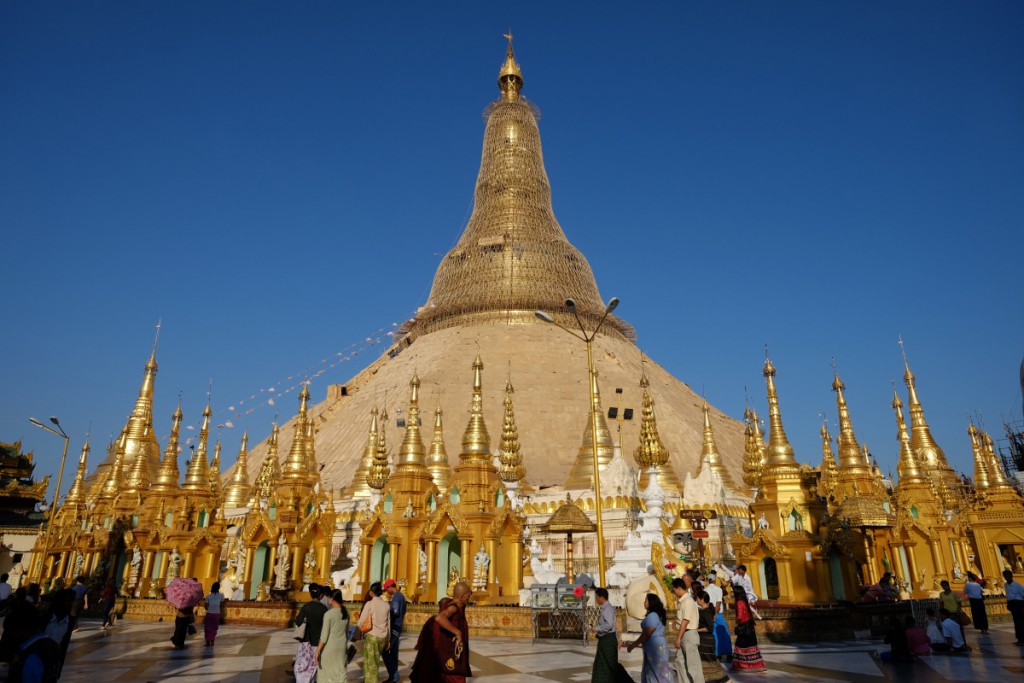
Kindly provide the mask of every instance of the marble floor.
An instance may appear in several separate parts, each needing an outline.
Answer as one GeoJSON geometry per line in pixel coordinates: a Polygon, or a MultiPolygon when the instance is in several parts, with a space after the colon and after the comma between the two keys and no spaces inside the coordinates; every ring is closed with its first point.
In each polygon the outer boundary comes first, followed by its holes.
{"type": "MultiPolygon", "coordinates": [[[[140,683],[164,681],[184,682],[261,683],[294,681],[287,673],[296,649],[289,630],[225,625],[213,648],[204,648],[201,635],[192,637],[184,651],[170,651],[168,640],[172,628],[167,624],[120,622],[112,632],[99,631],[97,622],[84,621],[73,639],[61,683],[128,681],[140,683]]],[[[872,654],[883,646],[877,641],[851,641],[798,645],[761,645],[769,670],[763,674],[732,674],[733,681],[842,682],[920,681],[926,683],[953,681],[974,681],[981,683],[1019,680],[1024,671],[1024,649],[1014,646],[1011,626],[1000,624],[986,637],[970,631],[968,641],[975,650],[968,655],[936,655],[903,665],[884,664],[872,654]]],[[[533,641],[520,639],[474,638],[471,642],[471,661],[477,683],[528,683],[589,681],[594,648],[574,641],[533,641]]],[[[414,634],[402,639],[400,672],[406,681],[414,652],[414,634]]],[[[642,657],[639,649],[628,655],[623,649],[621,660],[633,678],[639,682],[642,657]]],[[[363,681],[358,659],[349,668],[348,681],[363,681]]]]}

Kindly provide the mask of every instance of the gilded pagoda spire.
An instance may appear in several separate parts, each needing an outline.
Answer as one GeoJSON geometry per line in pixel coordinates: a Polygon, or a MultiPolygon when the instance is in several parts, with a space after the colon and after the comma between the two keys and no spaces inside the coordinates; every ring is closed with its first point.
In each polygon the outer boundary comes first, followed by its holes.
{"type": "Polygon", "coordinates": [[[782,467],[794,469],[798,468],[793,449],[784,431],[778,397],[774,379],[776,370],[766,351],[766,359],[763,370],[763,374],[766,380],[770,429],[765,473],[782,467]]]}
{"type": "Polygon", "coordinates": [[[218,433],[218,437],[215,443],[214,454],[213,458],[210,463],[209,476],[210,489],[214,492],[219,494],[221,487],[221,457],[222,445],[220,437],[218,433]]]}
{"type": "Polygon", "coordinates": [[[262,463],[254,486],[252,490],[252,497],[250,506],[254,507],[258,499],[270,499],[274,497],[280,479],[280,469],[278,445],[280,429],[275,420],[268,443],[267,453],[262,463]]]}
{"type": "Polygon", "coordinates": [[[234,470],[230,479],[225,487],[224,494],[224,507],[228,509],[244,507],[250,496],[250,487],[248,475],[248,454],[247,450],[248,436],[247,430],[243,432],[234,470]]]}
{"type": "Polygon", "coordinates": [[[991,490],[1013,488],[1006,479],[999,457],[995,452],[993,440],[989,433],[982,431],[980,434],[983,454],[987,457],[989,481],[991,490]]]}
{"type": "Polygon", "coordinates": [[[603,412],[598,381],[598,374],[596,369],[591,377],[591,390],[592,402],[582,440],[577,456],[564,485],[568,489],[589,489],[594,487],[593,455],[595,448],[593,441],[593,427],[595,416],[597,420],[597,434],[598,442],[596,446],[599,470],[603,471],[614,455],[614,445],[608,425],[603,412]]]}
{"type": "MultiPolygon", "coordinates": [[[[904,350],[904,359],[905,369],[904,380],[909,392],[909,408],[911,419],[911,446],[919,465],[948,479],[956,479],[956,474],[949,465],[943,450],[935,441],[932,435],[916,390],[916,378],[910,368],[904,350]]],[[[900,346],[904,346],[901,339],[900,346]]]]}
{"type": "Polygon", "coordinates": [[[445,444],[443,429],[443,410],[438,406],[435,411],[434,434],[427,460],[427,467],[435,484],[440,491],[445,491],[451,486],[452,470],[449,462],[445,444]]]}
{"type": "MultiPolygon", "coordinates": [[[[578,322],[564,307],[566,298],[572,297],[585,324],[596,326],[606,312],[591,267],[583,255],[568,241],[553,212],[550,184],[544,166],[541,140],[535,109],[520,97],[523,82],[522,71],[515,58],[510,40],[498,79],[500,97],[488,109],[479,171],[475,187],[473,211],[459,240],[439,264],[428,299],[407,331],[413,337],[461,324],[500,323],[540,324],[533,312],[537,310],[549,311],[561,323],[575,328],[578,322]]],[[[602,328],[605,334],[634,341],[636,332],[625,322],[611,315],[602,328]]]]}
{"type": "Polygon", "coordinates": [[[838,451],[838,465],[840,471],[861,471],[865,469],[866,465],[865,457],[857,441],[850,417],[847,403],[845,397],[845,385],[835,371],[832,386],[832,390],[836,393],[837,409],[839,416],[838,451]]]}
{"type": "Polygon", "coordinates": [[[823,420],[820,430],[822,441],[822,459],[821,476],[819,486],[819,494],[826,498],[830,498],[837,491],[838,477],[838,465],[832,447],[832,437],[825,422],[823,420]]]}
{"type": "MultiPolygon", "coordinates": [[[[658,480],[658,484],[664,491],[674,493],[682,490],[682,484],[671,465],[669,452],[661,442],[656,420],[655,401],[650,391],[650,381],[643,370],[639,381],[642,392],[642,404],[639,443],[634,452],[634,458],[640,469],[640,474],[638,484],[640,488],[646,490],[650,483],[650,477],[652,470],[658,480]]],[[[592,447],[586,447],[587,458],[592,458],[592,447]]],[[[593,414],[592,410],[587,433],[593,436],[590,429],[593,414]]],[[[604,417],[600,406],[593,406],[597,411],[604,417]]],[[[601,435],[599,422],[599,439],[601,435]]],[[[592,459],[590,465],[592,473],[592,459]]],[[[577,463],[582,464],[578,458],[577,463]]]]}
{"type": "Polygon", "coordinates": [[[128,437],[127,427],[122,430],[118,440],[113,463],[108,470],[107,475],[100,492],[100,499],[114,499],[119,493],[121,489],[123,480],[126,445],[128,437]]]}
{"type": "MultiPolygon", "coordinates": [[[[371,465],[366,478],[366,484],[377,493],[386,485],[390,475],[389,459],[388,457],[385,428],[381,427],[378,432],[376,407],[372,412],[371,433],[371,439],[376,436],[376,444],[371,465]]],[[[384,425],[388,424],[386,407],[382,417],[384,425]]]]}
{"type": "Polygon", "coordinates": [[[402,471],[421,470],[426,467],[426,452],[420,428],[419,389],[421,381],[415,372],[410,382],[410,398],[403,439],[402,443],[399,449],[396,472],[402,471]]]}
{"type": "Polygon", "coordinates": [[[722,462],[715,439],[710,417],[710,407],[705,398],[702,404],[702,409],[704,421],[702,453],[698,473],[705,467],[709,468],[720,476],[725,487],[732,492],[738,489],[731,474],[722,462]]]}
{"type": "Polygon", "coordinates": [[[184,481],[181,488],[187,491],[201,493],[210,493],[209,478],[210,467],[207,455],[210,421],[212,411],[209,401],[202,414],[203,418],[198,444],[189,462],[184,481]]]}
{"type": "Polygon", "coordinates": [[[281,480],[297,484],[312,485],[308,460],[308,435],[307,431],[308,417],[308,402],[310,395],[308,388],[308,384],[304,384],[299,396],[299,411],[294,422],[294,432],[292,444],[287,457],[281,468],[281,480]]]}
{"type": "Polygon", "coordinates": [[[513,400],[514,388],[509,378],[506,383],[504,405],[503,426],[501,439],[499,477],[507,484],[518,483],[524,478],[525,474],[518,436],[518,431],[514,415],[513,400]]]}
{"type": "Polygon", "coordinates": [[[899,477],[899,484],[925,482],[926,478],[920,468],[913,451],[903,411],[903,403],[894,388],[894,396],[892,404],[896,417],[898,429],[898,438],[900,445],[897,473],[899,477]]]}
{"type": "Polygon", "coordinates": [[[461,461],[490,461],[491,455],[490,451],[491,441],[485,422],[483,412],[482,379],[483,363],[480,356],[476,356],[472,366],[474,374],[472,402],[470,412],[470,417],[462,439],[462,450],[459,457],[461,461]]]}
{"type": "Polygon", "coordinates": [[[989,464],[987,456],[983,449],[979,431],[972,422],[970,423],[967,430],[971,443],[971,447],[974,464],[974,477],[973,482],[974,486],[977,491],[984,491],[988,489],[990,485],[989,476],[989,464]]]}
{"type": "MultiPolygon", "coordinates": [[[[150,485],[150,463],[146,457],[136,457],[132,462],[129,468],[124,487],[124,491],[135,493],[141,493],[146,491],[150,485]]],[[[151,432],[151,424],[145,425],[143,434],[144,438],[149,436],[151,432]]]]}
{"type": "Polygon", "coordinates": [[[378,443],[378,409],[375,404],[371,410],[371,420],[367,442],[357,470],[350,485],[352,496],[358,498],[369,498],[373,490],[367,482],[373,463],[378,443]]]}
{"type": "Polygon", "coordinates": [[[744,412],[744,419],[745,427],[744,431],[745,441],[743,467],[743,480],[748,487],[759,488],[761,484],[761,479],[766,460],[766,446],[760,428],[759,418],[756,412],[748,406],[744,412]]]}
{"type": "Polygon", "coordinates": [[[87,458],[90,451],[90,445],[87,439],[82,448],[77,471],[73,482],[66,496],[64,506],[75,505],[84,505],[86,502],[86,492],[85,481],[87,470],[87,458]]]}
{"type": "Polygon", "coordinates": [[[170,435],[158,473],[151,487],[152,491],[156,493],[168,493],[178,491],[179,487],[180,472],[177,463],[180,435],[180,428],[183,418],[180,401],[172,417],[172,426],[170,435]]]}
{"type": "Polygon", "coordinates": [[[131,467],[137,458],[142,457],[149,470],[146,474],[151,478],[159,467],[159,447],[152,428],[153,420],[153,399],[155,384],[155,377],[158,371],[156,356],[160,327],[159,323],[151,354],[145,366],[143,379],[134,405],[125,425],[126,437],[124,445],[124,458],[122,476],[130,480],[133,476],[131,467]]]}

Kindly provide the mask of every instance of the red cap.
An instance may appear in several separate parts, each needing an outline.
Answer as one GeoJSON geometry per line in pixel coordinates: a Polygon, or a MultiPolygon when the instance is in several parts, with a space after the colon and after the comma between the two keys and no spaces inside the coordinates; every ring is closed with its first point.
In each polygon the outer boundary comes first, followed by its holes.
{"type": "Polygon", "coordinates": [[[383,584],[382,588],[385,590],[393,586],[396,586],[396,582],[392,579],[387,579],[383,584]]]}

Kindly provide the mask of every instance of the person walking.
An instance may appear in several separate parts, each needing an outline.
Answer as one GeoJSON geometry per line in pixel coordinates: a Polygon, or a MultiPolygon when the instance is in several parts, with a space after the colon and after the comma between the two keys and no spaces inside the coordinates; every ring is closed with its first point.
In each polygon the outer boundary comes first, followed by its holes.
{"type": "Polygon", "coordinates": [[[383,659],[388,674],[387,683],[397,683],[399,679],[398,667],[399,663],[399,642],[404,626],[407,602],[398,585],[393,579],[387,579],[382,586],[389,598],[390,618],[390,646],[383,652],[383,659]]]}
{"type": "Polygon", "coordinates": [[[336,589],[329,596],[331,607],[323,616],[323,621],[316,652],[317,675],[316,679],[317,683],[343,683],[348,679],[346,675],[349,614],[343,603],[342,591],[336,589]]]}
{"type": "Polygon", "coordinates": [[[732,669],[736,671],[751,671],[755,672],[766,671],[766,667],[758,646],[756,634],[754,616],[748,602],[747,596],[743,586],[734,583],[733,587],[736,613],[735,638],[732,669]]]}
{"type": "Polygon", "coordinates": [[[964,592],[968,600],[971,610],[971,615],[975,628],[985,635],[989,633],[989,625],[984,600],[983,587],[980,578],[972,572],[967,573],[968,580],[965,584],[964,588],[964,592]]]}
{"type": "Polygon", "coordinates": [[[729,658],[732,654],[732,646],[731,637],[724,613],[724,593],[722,588],[717,585],[717,572],[712,571],[707,574],[708,583],[704,588],[708,594],[712,605],[715,609],[714,635],[715,639],[716,656],[720,658],[729,658]]]}
{"type": "Polygon", "coordinates": [[[669,661],[667,643],[665,636],[666,612],[660,597],[653,593],[647,593],[644,604],[647,614],[641,623],[642,635],[627,646],[628,653],[637,647],[643,646],[643,665],[641,675],[641,683],[673,683],[674,679],[669,661]]]}
{"type": "Polygon", "coordinates": [[[1013,621],[1017,646],[1024,646],[1024,586],[1014,580],[1012,572],[1008,570],[1004,570],[1003,575],[1005,582],[1005,591],[1007,602],[1007,608],[1011,615],[1013,621]]]}
{"type": "Polygon", "coordinates": [[[453,598],[444,597],[440,602],[438,614],[430,617],[422,627],[416,646],[417,654],[413,663],[410,679],[413,683],[464,683],[472,674],[469,662],[469,631],[465,611],[471,597],[471,589],[466,582],[460,581],[453,586],[453,598]]]}
{"type": "Polygon", "coordinates": [[[679,578],[673,579],[673,591],[677,599],[677,619],[679,628],[675,641],[677,652],[675,660],[675,669],[678,683],[705,683],[699,653],[699,609],[688,589],[688,583],[692,583],[692,576],[689,581],[679,578]]]}
{"type": "Polygon", "coordinates": [[[700,657],[705,683],[724,683],[730,680],[728,675],[719,663],[715,639],[715,628],[716,610],[712,603],[712,599],[705,589],[696,594],[695,599],[699,609],[698,633],[699,641],[698,649],[700,657]]]}
{"type": "Polygon", "coordinates": [[[299,683],[306,683],[313,678],[316,673],[315,648],[319,645],[322,632],[324,616],[328,609],[320,600],[320,587],[315,583],[311,583],[308,588],[309,600],[303,604],[295,618],[295,626],[301,626],[305,623],[305,630],[297,648],[294,666],[292,672],[299,683]]]}
{"type": "Polygon", "coordinates": [[[379,582],[375,582],[369,587],[374,597],[365,603],[359,617],[358,624],[364,640],[363,659],[364,681],[377,681],[380,666],[382,662],[382,652],[390,647],[390,609],[388,604],[382,600],[383,588],[379,582]]]}
{"type": "Polygon", "coordinates": [[[178,650],[184,649],[185,640],[190,626],[194,625],[194,607],[188,606],[177,610],[175,614],[174,631],[170,640],[172,644],[173,649],[178,650]]]}
{"type": "Polygon", "coordinates": [[[221,610],[222,604],[226,599],[224,595],[220,592],[220,582],[214,582],[211,587],[210,594],[204,598],[206,610],[206,614],[203,621],[205,642],[206,646],[213,646],[218,632],[221,619],[221,610]]]}
{"type": "Polygon", "coordinates": [[[69,615],[70,619],[69,622],[72,632],[79,631],[78,620],[80,614],[83,609],[88,609],[89,605],[88,596],[88,589],[85,576],[78,576],[71,590],[73,591],[74,597],[69,615]]]}
{"type": "Polygon", "coordinates": [[[116,588],[113,580],[108,580],[104,587],[101,597],[101,607],[103,619],[100,629],[105,630],[113,627],[113,609],[115,605],[116,597],[116,588]]]}
{"type": "Polygon", "coordinates": [[[592,673],[592,683],[621,683],[627,680],[632,681],[618,660],[618,640],[616,623],[615,608],[609,601],[609,595],[606,588],[595,587],[595,601],[598,606],[598,620],[591,630],[596,638],[596,650],[592,673]]]}

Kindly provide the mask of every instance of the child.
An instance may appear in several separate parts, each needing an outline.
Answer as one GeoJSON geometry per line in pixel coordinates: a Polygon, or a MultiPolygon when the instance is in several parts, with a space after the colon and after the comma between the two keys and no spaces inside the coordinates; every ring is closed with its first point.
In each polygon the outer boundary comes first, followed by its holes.
{"type": "Polygon", "coordinates": [[[907,616],[905,622],[906,629],[905,633],[908,648],[911,656],[926,655],[930,653],[930,638],[925,629],[917,625],[913,616],[907,616]]]}

